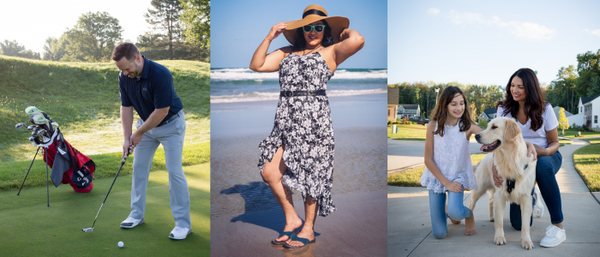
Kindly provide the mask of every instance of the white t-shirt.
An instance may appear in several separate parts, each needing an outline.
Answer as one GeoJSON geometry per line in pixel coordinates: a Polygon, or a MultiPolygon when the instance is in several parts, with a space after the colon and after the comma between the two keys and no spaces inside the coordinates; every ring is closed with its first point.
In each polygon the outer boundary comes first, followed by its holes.
{"type": "MultiPolygon", "coordinates": [[[[546,132],[558,127],[559,124],[552,107],[548,102],[545,106],[544,112],[542,116],[543,120],[542,126],[536,131],[531,130],[531,119],[527,120],[526,124],[521,124],[517,119],[517,122],[521,129],[524,140],[533,144],[546,148],[548,144],[546,136],[546,132]]],[[[504,117],[513,118],[510,112],[505,116],[503,115],[504,109],[502,105],[499,105],[497,111],[497,117],[504,117]]]]}

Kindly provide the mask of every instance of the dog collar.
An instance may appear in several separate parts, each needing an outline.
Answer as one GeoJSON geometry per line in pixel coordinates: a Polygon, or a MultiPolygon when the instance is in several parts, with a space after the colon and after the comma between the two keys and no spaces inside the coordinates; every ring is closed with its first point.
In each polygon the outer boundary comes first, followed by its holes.
{"type": "Polygon", "coordinates": [[[515,187],[515,180],[509,179],[507,179],[507,192],[510,193],[511,193],[511,192],[515,187]]]}

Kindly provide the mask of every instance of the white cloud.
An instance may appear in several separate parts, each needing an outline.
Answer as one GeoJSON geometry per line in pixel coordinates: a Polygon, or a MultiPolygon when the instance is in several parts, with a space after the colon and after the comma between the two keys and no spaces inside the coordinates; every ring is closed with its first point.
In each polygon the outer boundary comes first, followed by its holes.
{"type": "Polygon", "coordinates": [[[430,8],[427,12],[428,15],[432,15],[434,16],[440,13],[440,10],[435,8],[430,8]]]}
{"type": "Polygon", "coordinates": [[[600,36],[600,29],[591,30],[589,29],[585,29],[585,32],[592,35],[599,36],[600,36]]]}
{"type": "MultiPolygon", "coordinates": [[[[488,19],[477,13],[462,13],[452,10],[447,17],[456,25],[464,23],[474,23],[497,27],[497,28],[509,30],[514,36],[528,40],[538,41],[551,39],[555,33],[555,29],[548,28],[540,24],[527,22],[507,21],[509,22],[502,21],[499,17],[495,15],[488,19]]],[[[591,31],[585,30],[589,33],[600,36],[600,29],[591,31]]]]}
{"type": "Polygon", "coordinates": [[[554,34],[555,29],[550,29],[542,25],[533,23],[524,22],[522,23],[518,23],[511,28],[511,32],[518,37],[532,40],[536,41],[541,40],[546,40],[551,38],[554,34]]]}
{"type": "Polygon", "coordinates": [[[476,13],[466,13],[462,14],[452,10],[450,13],[449,17],[451,21],[455,24],[460,24],[463,22],[473,22],[484,23],[484,22],[480,15],[476,13]]]}

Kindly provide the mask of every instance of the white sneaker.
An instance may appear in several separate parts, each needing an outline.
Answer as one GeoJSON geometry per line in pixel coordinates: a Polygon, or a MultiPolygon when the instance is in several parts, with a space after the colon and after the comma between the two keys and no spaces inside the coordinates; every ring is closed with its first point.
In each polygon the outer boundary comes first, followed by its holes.
{"type": "Polygon", "coordinates": [[[533,213],[534,217],[539,218],[543,215],[544,211],[544,206],[541,200],[541,195],[538,188],[536,186],[534,190],[535,200],[535,204],[533,208],[533,213]]]}
{"type": "Polygon", "coordinates": [[[127,219],[123,221],[120,225],[121,228],[124,228],[129,229],[134,227],[138,225],[144,224],[144,219],[136,219],[129,217],[127,219]]]}
{"type": "Polygon", "coordinates": [[[546,233],[545,237],[541,240],[540,245],[540,246],[549,248],[558,246],[560,244],[566,240],[566,232],[564,228],[562,229],[554,225],[551,225],[546,228],[546,233]]]}
{"type": "Polygon", "coordinates": [[[181,240],[184,239],[192,232],[191,229],[179,227],[176,226],[171,232],[169,235],[169,238],[177,240],[181,240]]]}

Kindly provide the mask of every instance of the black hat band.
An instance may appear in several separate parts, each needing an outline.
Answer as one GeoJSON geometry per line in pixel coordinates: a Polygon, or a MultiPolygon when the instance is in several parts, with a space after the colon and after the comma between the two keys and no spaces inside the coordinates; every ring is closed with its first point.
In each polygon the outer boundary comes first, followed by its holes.
{"type": "Polygon", "coordinates": [[[310,9],[312,10],[309,10],[305,12],[304,12],[303,17],[304,19],[307,15],[314,14],[321,16],[327,17],[327,15],[323,12],[319,10],[315,9],[310,9]]]}

